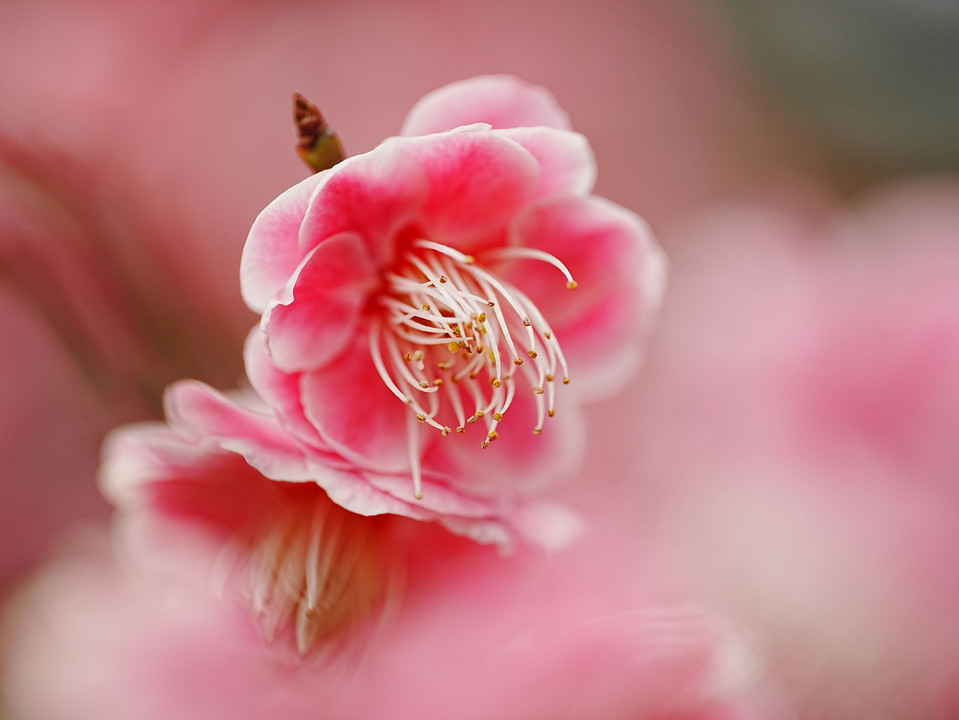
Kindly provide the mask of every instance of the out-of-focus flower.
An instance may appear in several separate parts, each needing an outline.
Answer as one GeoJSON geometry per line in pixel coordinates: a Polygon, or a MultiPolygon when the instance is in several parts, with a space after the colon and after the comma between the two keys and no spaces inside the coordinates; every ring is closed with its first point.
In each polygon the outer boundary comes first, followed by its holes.
{"type": "Polygon", "coordinates": [[[629,399],[640,438],[634,457],[638,473],[663,487],[647,497],[657,552],[684,576],[695,597],[750,629],[774,669],[810,718],[952,718],[959,707],[959,628],[955,608],[959,600],[959,449],[959,284],[959,187],[954,183],[915,183],[878,193],[869,201],[812,226],[776,211],[745,205],[709,213],[674,236],[672,293],[664,308],[664,326],[644,373],[642,394],[629,399]]]}
{"type": "Polygon", "coordinates": [[[663,289],[664,260],[642,220],[628,211],[589,195],[594,181],[594,161],[585,138],[566,129],[568,119],[546,92],[508,77],[486,77],[455,84],[427,96],[410,114],[401,136],[305,180],[282,195],[261,213],[251,231],[240,266],[244,299],[263,319],[247,343],[247,370],[252,383],[293,435],[319,452],[333,451],[366,471],[408,478],[378,489],[402,501],[408,515],[437,495],[449,499],[445,512],[462,515],[456,504],[490,506],[525,495],[575,462],[580,446],[577,404],[620,386],[639,358],[642,341],[663,289]]]}
{"type": "MultiPolygon", "coordinates": [[[[508,545],[515,534],[503,518],[518,519],[504,507],[495,517],[488,517],[489,505],[451,500],[439,489],[431,506],[411,508],[378,487],[389,480],[360,474],[352,464],[294,440],[252,394],[240,399],[248,405],[242,406],[200,383],[187,381],[171,386],[166,397],[168,424],[129,425],[114,432],[106,443],[100,481],[105,493],[121,509],[121,536],[139,562],[174,568],[196,552],[177,552],[182,547],[211,545],[205,559],[186,562],[201,577],[214,577],[214,585],[240,594],[251,606],[269,640],[294,627],[297,647],[304,653],[321,637],[352,628],[389,602],[402,576],[405,539],[397,515],[437,521],[454,532],[508,545]],[[363,515],[350,511],[360,506],[363,515]]],[[[561,525],[567,516],[558,510],[554,520],[561,525]]]]}
{"type": "Polygon", "coordinates": [[[404,606],[356,651],[323,658],[300,657],[282,645],[264,646],[243,612],[189,583],[173,584],[149,572],[119,569],[94,547],[84,555],[60,558],[22,588],[4,619],[1,649],[7,670],[2,689],[17,720],[100,720],[227,717],[254,720],[278,717],[300,720],[321,716],[347,719],[453,717],[465,720],[551,718],[726,720],[778,720],[784,717],[762,690],[763,668],[753,649],[725,620],[697,606],[665,604],[654,579],[638,564],[624,564],[627,552],[586,543],[587,550],[551,556],[521,552],[504,559],[490,549],[454,537],[425,525],[423,564],[411,569],[404,606]],[[434,541],[459,543],[455,553],[436,558],[427,551],[434,541]]]}

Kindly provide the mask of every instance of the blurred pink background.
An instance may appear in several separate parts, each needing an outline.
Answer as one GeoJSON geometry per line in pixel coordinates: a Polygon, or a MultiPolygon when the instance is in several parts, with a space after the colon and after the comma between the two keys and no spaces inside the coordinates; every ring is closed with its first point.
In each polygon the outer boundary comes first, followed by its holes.
{"type": "Polygon", "coordinates": [[[797,690],[797,717],[948,717],[959,705],[959,628],[952,609],[959,598],[959,455],[959,175],[953,137],[936,129],[958,116],[948,97],[949,62],[959,44],[956,14],[926,1],[892,11],[885,3],[850,0],[803,10],[792,3],[597,0],[587,4],[544,0],[309,2],[142,2],[5,0],[0,6],[0,296],[4,342],[0,370],[0,589],[11,592],[75,522],[105,527],[110,511],[93,486],[100,440],[115,424],[157,416],[161,389],[176,378],[196,377],[226,390],[242,381],[241,342],[255,318],[240,301],[237,273],[240,250],[254,216],[281,191],[307,174],[295,154],[290,95],[297,90],[316,102],[352,154],[366,151],[394,132],[418,97],[450,81],[485,73],[511,73],[549,88],[596,151],[599,193],[645,216],[672,258],[672,274],[663,316],[642,375],[629,393],[592,411],[587,463],[580,479],[559,493],[582,506],[611,547],[624,532],[673,596],[704,602],[749,628],[779,685],[797,690]]]}

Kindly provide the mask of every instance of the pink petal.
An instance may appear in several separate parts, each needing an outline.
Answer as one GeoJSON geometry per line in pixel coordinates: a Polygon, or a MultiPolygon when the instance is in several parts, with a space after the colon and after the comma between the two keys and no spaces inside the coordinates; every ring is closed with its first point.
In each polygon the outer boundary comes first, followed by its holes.
{"type": "Polygon", "coordinates": [[[272,360],[281,371],[294,372],[320,367],[336,356],[351,339],[368,295],[377,283],[376,270],[361,238],[355,234],[345,233],[331,238],[315,248],[296,271],[282,294],[269,308],[263,317],[262,326],[272,360]]]}
{"type": "Polygon", "coordinates": [[[372,361],[365,332],[360,332],[352,346],[345,351],[336,362],[329,363],[321,369],[303,374],[300,383],[302,407],[306,417],[328,446],[362,468],[373,469],[383,472],[409,472],[410,464],[407,436],[408,406],[392,394],[378,374],[372,361]]]}
{"type": "Polygon", "coordinates": [[[407,154],[399,142],[388,140],[370,152],[347,159],[330,171],[328,181],[318,190],[308,208],[298,240],[301,250],[305,253],[332,236],[345,232],[357,233],[369,244],[370,253],[384,262],[392,261],[392,240],[400,229],[412,221],[426,201],[428,192],[427,179],[422,167],[407,154]]]}
{"type": "Polygon", "coordinates": [[[166,415],[173,429],[197,439],[215,440],[220,447],[243,456],[246,461],[268,478],[287,481],[309,481],[314,479],[304,460],[304,450],[281,427],[273,416],[251,411],[238,405],[219,392],[197,381],[182,381],[168,388],[165,397],[166,415]]]}
{"type": "Polygon", "coordinates": [[[275,412],[281,425],[299,440],[321,450],[327,449],[314,427],[305,417],[300,399],[300,373],[286,373],[276,368],[268,354],[265,336],[257,326],[249,333],[244,350],[244,359],[248,378],[254,389],[275,412]]]}
{"type": "Polygon", "coordinates": [[[525,127],[496,131],[498,135],[509,138],[521,145],[533,155],[539,163],[541,170],[541,179],[537,197],[544,197],[552,195],[569,194],[585,196],[592,190],[596,179],[596,163],[590,146],[586,138],[580,134],[547,127],[525,127]]]}
{"type": "Polygon", "coordinates": [[[427,239],[446,244],[467,252],[475,246],[489,243],[491,237],[500,237],[504,227],[534,196],[540,181],[540,171],[535,158],[518,144],[495,134],[485,126],[473,126],[442,135],[406,139],[403,147],[425,167],[430,183],[430,197],[420,216],[420,227],[427,239]]]}
{"type": "Polygon", "coordinates": [[[550,265],[524,259],[498,269],[534,301],[552,327],[568,359],[571,373],[578,388],[591,393],[599,393],[618,384],[638,361],[639,345],[658,308],[664,287],[665,261],[648,228],[636,215],[602,199],[591,197],[586,199],[566,198],[545,202],[533,208],[516,223],[514,238],[517,244],[546,251],[566,264],[579,286],[574,291],[566,290],[566,279],[550,265]]]}
{"type": "Polygon", "coordinates": [[[256,219],[251,229],[241,257],[240,268],[241,291],[246,304],[256,312],[262,312],[269,301],[280,291],[302,259],[304,254],[297,245],[298,234],[311,197],[316,187],[328,178],[328,173],[319,173],[309,177],[284,192],[266,207],[256,219]]]}
{"type": "Polygon", "coordinates": [[[479,77],[450,84],[426,95],[412,109],[404,123],[401,134],[407,136],[423,135],[451,130],[457,127],[478,123],[486,123],[496,128],[544,126],[566,129],[570,127],[569,117],[559,106],[550,92],[542,87],[529,84],[517,78],[503,75],[479,77]]]}

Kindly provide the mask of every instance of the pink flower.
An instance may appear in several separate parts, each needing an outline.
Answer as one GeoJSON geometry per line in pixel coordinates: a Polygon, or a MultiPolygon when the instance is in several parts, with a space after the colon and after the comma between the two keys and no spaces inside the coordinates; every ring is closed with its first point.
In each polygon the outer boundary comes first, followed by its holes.
{"type": "Polygon", "coordinates": [[[543,544],[563,544],[579,526],[569,512],[546,503],[471,502],[439,487],[431,495],[430,502],[410,505],[390,492],[401,478],[364,472],[334,454],[324,453],[293,438],[251,392],[235,401],[196,381],[184,381],[169,387],[165,399],[168,424],[146,423],[119,428],[107,438],[100,478],[102,491],[120,509],[121,546],[139,562],[169,568],[183,575],[184,558],[196,557],[188,573],[203,578],[214,577],[221,592],[229,590],[250,605],[270,641],[293,627],[298,647],[304,652],[320,638],[351,628],[391,599],[390,589],[404,570],[404,557],[426,528],[405,518],[435,522],[457,534],[508,548],[517,537],[534,535],[543,544]],[[212,551],[201,555],[192,550],[199,541],[212,551]]]}
{"type": "Polygon", "coordinates": [[[310,648],[319,637],[353,626],[386,599],[397,553],[388,554],[384,542],[390,530],[388,518],[359,516],[334,503],[315,479],[321,478],[332,492],[356,482],[350,473],[333,463],[323,467],[308,459],[269,416],[238,405],[198,382],[188,381],[170,387],[166,398],[169,426],[156,423],[135,425],[119,429],[108,438],[100,481],[106,495],[119,506],[126,551],[132,550],[137,561],[182,570],[183,560],[192,556],[202,578],[212,573],[221,592],[235,589],[251,606],[268,641],[292,627],[301,653],[310,648]],[[183,547],[210,547],[209,553],[178,552],[183,547]]]}
{"type": "Polygon", "coordinates": [[[243,298],[263,319],[247,344],[247,370],[252,383],[296,439],[321,453],[334,453],[366,471],[407,479],[380,489],[404,502],[402,514],[411,514],[438,492],[450,498],[449,513],[459,506],[525,496],[575,463],[580,450],[579,403],[619,387],[638,361],[643,337],[663,287],[664,261],[644,223],[632,213],[591,195],[595,163],[585,138],[568,130],[568,119],[546,92],[507,77],[484,77],[452,85],[426,96],[407,118],[403,134],[292,187],[268,206],[255,221],[241,260],[243,298]]]}

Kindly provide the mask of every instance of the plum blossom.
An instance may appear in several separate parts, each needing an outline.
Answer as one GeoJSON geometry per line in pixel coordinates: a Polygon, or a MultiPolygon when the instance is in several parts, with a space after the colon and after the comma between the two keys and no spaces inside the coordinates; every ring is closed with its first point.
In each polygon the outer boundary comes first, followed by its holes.
{"type": "MultiPolygon", "coordinates": [[[[117,428],[106,440],[100,476],[101,490],[119,508],[119,545],[138,563],[167,569],[175,574],[211,578],[218,594],[234,596],[250,607],[268,641],[292,631],[297,646],[304,653],[322,640],[338,639],[380,610],[388,610],[405,572],[405,554],[412,552],[425,526],[409,520],[432,521],[456,534],[509,549],[518,537],[544,545],[563,545],[578,529],[578,520],[566,510],[549,503],[468,502],[438,488],[428,502],[410,506],[389,491],[401,478],[364,472],[336,455],[321,452],[290,436],[258,397],[248,391],[230,398],[197,381],[183,381],[170,387],[165,396],[167,423],[144,423],[117,428]],[[192,547],[207,546],[211,552],[197,554],[192,547]]],[[[432,541],[432,552],[440,551],[440,544],[432,541]]]]}
{"type": "Polygon", "coordinates": [[[189,554],[205,559],[184,564],[212,575],[219,593],[236,591],[252,608],[267,641],[292,628],[300,651],[305,653],[319,638],[355,624],[386,600],[395,564],[384,548],[388,522],[384,517],[361,517],[342,508],[313,480],[321,471],[331,487],[342,474],[349,483],[349,474],[332,465],[321,470],[311,466],[270,416],[242,406],[195,380],[172,385],[166,396],[168,424],[148,423],[120,428],[107,439],[100,481],[105,494],[121,508],[121,536],[137,562],[176,569],[189,554]],[[176,555],[177,548],[209,547],[211,552],[176,555]],[[271,475],[267,478],[253,463],[271,475]]]}
{"type": "Polygon", "coordinates": [[[663,287],[664,260],[645,224],[635,214],[590,194],[595,178],[594,160],[586,139],[568,129],[568,118],[546,91],[507,77],[485,77],[454,84],[428,95],[411,112],[400,136],[311,177],[283,193],[260,214],[250,232],[240,267],[244,300],[262,319],[247,343],[247,371],[253,385],[293,436],[319,453],[334,453],[368,472],[407,477],[386,490],[412,508],[439,492],[464,503],[525,496],[576,463],[581,445],[579,403],[619,388],[634,368],[663,287]]]}

